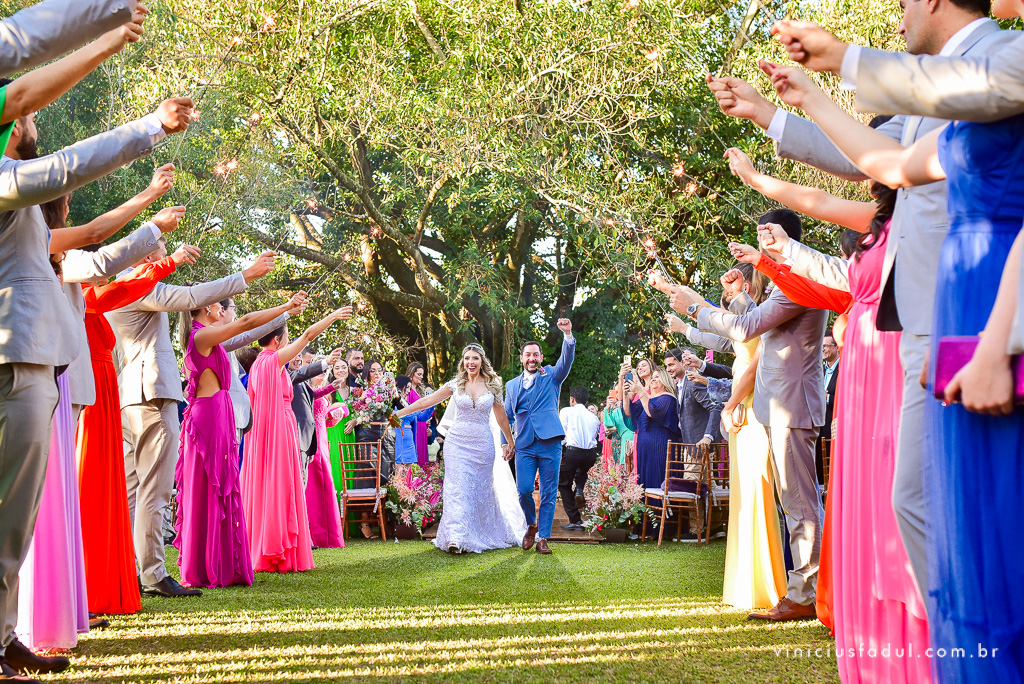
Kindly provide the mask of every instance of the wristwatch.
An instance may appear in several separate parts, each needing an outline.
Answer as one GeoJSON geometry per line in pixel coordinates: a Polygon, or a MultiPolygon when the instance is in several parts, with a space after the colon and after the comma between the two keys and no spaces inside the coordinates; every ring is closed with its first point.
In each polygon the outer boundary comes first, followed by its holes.
{"type": "Polygon", "coordinates": [[[687,314],[694,317],[697,311],[700,306],[698,302],[694,302],[687,307],[687,314]]]}

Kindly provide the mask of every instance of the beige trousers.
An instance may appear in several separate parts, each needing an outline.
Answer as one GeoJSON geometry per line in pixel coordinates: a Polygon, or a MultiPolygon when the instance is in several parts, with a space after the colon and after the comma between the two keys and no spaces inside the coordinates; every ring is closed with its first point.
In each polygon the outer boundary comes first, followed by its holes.
{"type": "Polygon", "coordinates": [[[133,537],[136,556],[140,570],[140,580],[144,586],[155,585],[167,576],[162,525],[163,512],[170,501],[178,452],[180,427],[176,402],[169,399],[156,399],[145,403],[127,406],[122,409],[123,437],[127,448],[125,455],[125,472],[130,516],[133,523],[133,537]]]}

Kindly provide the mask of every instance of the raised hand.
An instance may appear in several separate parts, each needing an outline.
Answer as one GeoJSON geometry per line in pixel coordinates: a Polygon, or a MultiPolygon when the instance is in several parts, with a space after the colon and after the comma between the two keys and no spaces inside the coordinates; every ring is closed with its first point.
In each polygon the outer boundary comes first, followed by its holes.
{"type": "Polygon", "coordinates": [[[784,45],[789,54],[789,58],[813,71],[839,73],[848,45],[815,23],[811,22],[786,20],[777,22],[771,28],[771,33],[776,35],[778,41],[784,45]]]}
{"type": "Polygon", "coordinates": [[[751,180],[757,173],[749,157],[743,152],[737,148],[732,147],[727,149],[724,156],[728,159],[730,171],[747,185],[751,185],[751,180]]]}
{"type": "Polygon", "coordinates": [[[155,113],[166,133],[171,134],[185,131],[195,119],[192,99],[186,97],[167,99],[160,104],[155,113]]]}
{"type": "Polygon", "coordinates": [[[825,95],[802,69],[795,67],[782,67],[761,59],[758,65],[770,78],[778,96],[785,103],[800,109],[806,109],[810,98],[825,95]]]}
{"type": "Polygon", "coordinates": [[[570,335],[572,331],[572,325],[570,319],[563,318],[559,318],[556,324],[559,330],[566,336],[570,335]]]}
{"type": "Polygon", "coordinates": [[[686,333],[689,326],[677,316],[673,314],[666,314],[665,317],[667,331],[671,333],[686,333]]]}
{"type": "Polygon", "coordinates": [[[267,251],[260,254],[252,265],[242,271],[246,284],[254,279],[265,276],[273,270],[275,262],[276,253],[272,251],[267,251]]]}
{"type": "Polygon", "coordinates": [[[308,296],[306,292],[303,291],[299,291],[290,298],[288,302],[288,313],[293,314],[301,313],[304,309],[308,300],[308,296]]]}
{"type": "Polygon", "coordinates": [[[688,380],[695,383],[706,387],[708,384],[707,378],[703,376],[697,371],[695,369],[691,369],[686,372],[686,376],[688,380]]]}
{"type": "Polygon", "coordinates": [[[180,221],[185,214],[186,210],[184,206],[175,206],[161,209],[151,220],[160,230],[164,234],[172,232],[178,228],[180,221]]]}
{"type": "Polygon", "coordinates": [[[733,77],[715,77],[709,74],[706,79],[709,88],[714,94],[721,111],[725,114],[732,117],[750,120],[762,128],[767,129],[777,109],[775,105],[766,100],[758,91],[741,79],[733,77]]]}
{"type": "MultiPolygon", "coordinates": [[[[733,257],[738,261],[751,264],[755,266],[760,262],[761,254],[758,250],[751,246],[742,243],[730,242],[728,247],[733,257]]],[[[725,275],[732,273],[739,274],[738,271],[733,270],[722,276],[722,284],[725,285],[725,275]]]]}
{"type": "Polygon", "coordinates": [[[781,256],[790,239],[785,231],[780,225],[772,223],[761,225],[757,227],[759,241],[763,249],[777,254],[781,256]]]}
{"type": "Polygon", "coordinates": [[[202,251],[197,247],[183,243],[171,256],[177,268],[184,263],[195,264],[202,251]]]}
{"type": "Polygon", "coordinates": [[[175,171],[175,167],[173,163],[169,163],[158,168],[155,172],[148,189],[151,193],[157,197],[161,197],[173,188],[175,171]]]}
{"type": "Polygon", "coordinates": [[[676,286],[669,298],[669,302],[672,309],[680,313],[688,315],[687,309],[691,304],[703,302],[703,298],[697,293],[687,286],[676,286]]]}
{"type": "Polygon", "coordinates": [[[330,354],[327,360],[327,364],[328,368],[332,368],[337,361],[341,358],[342,352],[341,348],[335,348],[330,354]]]}
{"type": "Polygon", "coordinates": [[[741,272],[737,269],[732,269],[721,276],[720,281],[723,287],[725,298],[730,302],[744,291],[745,280],[741,272]]]}
{"type": "MultiPolygon", "coordinates": [[[[332,314],[333,321],[340,321],[349,319],[352,315],[353,309],[352,305],[347,305],[336,310],[332,314]]],[[[339,350],[335,350],[340,356],[340,348],[339,350]]]]}
{"type": "Polygon", "coordinates": [[[625,362],[621,364],[619,374],[619,381],[621,382],[626,374],[633,371],[632,365],[625,362]]]}
{"type": "Polygon", "coordinates": [[[651,286],[660,291],[666,294],[670,294],[672,292],[674,285],[667,280],[662,274],[652,270],[648,276],[648,281],[651,286]]]}

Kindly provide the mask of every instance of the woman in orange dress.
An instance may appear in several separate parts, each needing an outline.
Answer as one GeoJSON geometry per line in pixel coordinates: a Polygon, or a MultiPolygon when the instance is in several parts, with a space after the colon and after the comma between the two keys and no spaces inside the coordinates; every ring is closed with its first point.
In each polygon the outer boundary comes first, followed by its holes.
{"type": "Polygon", "coordinates": [[[77,454],[79,489],[82,494],[81,515],[89,611],[98,614],[125,614],[137,612],[141,607],[125,481],[120,404],[117,380],[111,353],[117,340],[103,313],[128,305],[148,294],[158,282],[173,272],[178,264],[191,259],[189,251],[182,247],[171,256],[154,263],[146,263],[108,284],[85,284],[83,289],[86,305],[85,323],[95,381],[96,401],[83,409],[78,425],[77,454]]]}

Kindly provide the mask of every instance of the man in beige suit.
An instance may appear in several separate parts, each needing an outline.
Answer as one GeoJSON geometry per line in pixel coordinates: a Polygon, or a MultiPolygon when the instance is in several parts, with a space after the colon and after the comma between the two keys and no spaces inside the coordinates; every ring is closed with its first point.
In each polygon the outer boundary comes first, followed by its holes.
{"type": "MultiPolygon", "coordinates": [[[[201,596],[201,590],[184,588],[165,571],[162,514],[171,497],[180,430],[177,403],[183,400],[179,367],[172,345],[167,311],[188,312],[246,291],[247,283],[273,270],[274,252],[264,252],[249,268],[216,281],[183,287],[158,283],[151,293],[134,303],[107,315],[116,335],[122,363],[118,373],[124,438],[129,447],[125,457],[126,477],[136,556],[140,567],[140,580],[144,595],[172,597],[201,596]]],[[[166,247],[162,246],[145,260],[157,261],[167,255],[166,247]]]]}
{"type": "MultiPolygon", "coordinates": [[[[813,618],[815,614],[815,596],[824,512],[822,507],[815,468],[815,442],[825,419],[825,401],[822,345],[827,319],[827,311],[806,308],[793,302],[777,287],[761,305],[748,309],[748,294],[738,295],[736,304],[745,314],[737,314],[709,307],[702,297],[687,288],[680,288],[679,293],[671,295],[673,308],[697,319],[697,329],[741,342],[760,337],[762,350],[757,368],[753,404],[754,415],[768,433],[775,482],[790,534],[790,548],[794,567],[789,573],[787,595],[767,613],[751,613],[750,618],[776,621],[813,618]]],[[[759,224],[779,224],[791,238],[798,240],[802,234],[802,223],[794,212],[783,209],[770,212],[759,219],[759,224]]]]}

